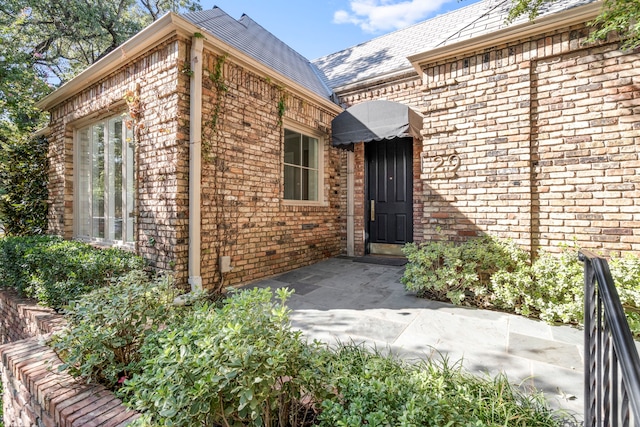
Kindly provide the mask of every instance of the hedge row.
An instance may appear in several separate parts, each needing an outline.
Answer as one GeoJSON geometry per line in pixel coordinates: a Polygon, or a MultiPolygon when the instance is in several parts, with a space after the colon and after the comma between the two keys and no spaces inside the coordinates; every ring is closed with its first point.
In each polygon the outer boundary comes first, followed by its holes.
{"type": "Polygon", "coordinates": [[[60,238],[51,236],[30,236],[26,237],[8,237],[0,238],[0,286],[14,288],[24,296],[37,299],[41,304],[58,310],[83,294],[109,283],[110,279],[120,276],[129,271],[143,269],[145,264],[142,258],[122,249],[98,249],[88,244],[75,241],[66,241],[60,238]]]}

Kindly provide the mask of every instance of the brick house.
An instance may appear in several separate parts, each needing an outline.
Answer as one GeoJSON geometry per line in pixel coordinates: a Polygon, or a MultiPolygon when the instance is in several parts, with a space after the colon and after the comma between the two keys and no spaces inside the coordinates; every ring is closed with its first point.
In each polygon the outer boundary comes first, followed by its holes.
{"type": "Polygon", "coordinates": [[[243,283],[340,254],[392,253],[405,242],[445,238],[459,240],[486,233],[512,238],[528,249],[557,249],[558,243],[576,241],[582,246],[610,252],[640,251],[639,165],[640,119],[640,54],[620,51],[616,39],[597,45],[584,45],[589,29],[586,24],[598,14],[600,4],[591,0],[562,0],[535,20],[504,24],[509,1],[485,0],[310,63],[245,15],[236,21],[217,8],[180,16],[169,13],[40,102],[40,108],[50,111],[49,230],[64,237],[132,248],[160,269],[172,270],[181,282],[204,288],[243,283]]]}

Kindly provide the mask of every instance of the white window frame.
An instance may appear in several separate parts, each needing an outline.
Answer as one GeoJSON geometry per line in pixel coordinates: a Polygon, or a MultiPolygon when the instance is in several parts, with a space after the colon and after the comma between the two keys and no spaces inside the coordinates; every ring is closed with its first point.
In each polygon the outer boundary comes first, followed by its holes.
{"type": "Polygon", "coordinates": [[[323,134],[317,131],[292,123],[284,123],[282,135],[282,157],[281,161],[282,167],[282,200],[285,205],[298,205],[321,206],[325,205],[325,164],[324,160],[325,150],[325,140],[323,134]],[[304,136],[314,138],[317,142],[317,168],[309,168],[317,171],[318,176],[317,181],[317,196],[315,200],[307,200],[289,199],[285,198],[286,191],[285,188],[285,166],[291,166],[303,168],[301,165],[289,164],[285,162],[285,131],[290,131],[295,132],[304,136]]]}
{"type": "Polygon", "coordinates": [[[107,245],[134,248],[135,244],[135,218],[133,214],[136,198],[135,171],[135,155],[133,130],[127,125],[131,120],[119,114],[99,119],[89,121],[85,121],[74,130],[74,194],[74,224],[73,231],[75,239],[107,245]],[[104,210],[103,223],[104,236],[97,235],[93,231],[95,217],[93,195],[95,177],[93,173],[94,165],[92,161],[90,165],[81,165],[81,161],[88,156],[91,160],[95,153],[94,130],[101,126],[103,127],[104,184],[104,210]],[[115,157],[113,138],[111,127],[112,122],[115,126],[121,126],[121,155],[122,159],[121,172],[121,178],[122,182],[120,188],[114,187],[115,157]],[[120,192],[121,209],[122,215],[120,228],[121,238],[115,239],[115,223],[121,219],[115,217],[115,202],[112,198],[116,191],[120,192]],[[84,132],[88,132],[88,153],[83,153],[80,135],[84,132]],[[88,208],[87,214],[88,218],[84,217],[81,203],[85,203],[88,208]],[[88,221],[88,232],[84,232],[81,221],[88,221]],[[89,194],[82,194],[84,184],[88,186],[89,194]],[[88,169],[87,176],[81,177],[83,171],[88,169]],[[87,183],[83,183],[83,178],[87,178],[87,183]]]}

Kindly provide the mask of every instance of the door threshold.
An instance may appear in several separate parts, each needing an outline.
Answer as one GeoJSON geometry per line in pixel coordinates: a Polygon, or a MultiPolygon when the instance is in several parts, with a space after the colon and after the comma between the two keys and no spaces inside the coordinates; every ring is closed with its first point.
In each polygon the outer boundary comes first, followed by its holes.
{"type": "Polygon", "coordinates": [[[398,244],[369,243],[369,255],[380,255],[399,256],[404,257],[402,250],[404,245],[398,244]]]}

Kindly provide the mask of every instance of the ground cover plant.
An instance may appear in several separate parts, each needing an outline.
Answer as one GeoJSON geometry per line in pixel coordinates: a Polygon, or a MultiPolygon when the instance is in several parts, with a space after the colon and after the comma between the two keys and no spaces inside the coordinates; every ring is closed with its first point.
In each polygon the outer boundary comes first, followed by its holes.
{"type": "Polygon", "coordinates": [[[0,237],[0,286],[14,288],[23,296],[34,298],[41,304],[59,310],[71,301],[83,294],[108,284],[110,280],[133,270],[143,269],[145,265],[143,259],[130,252],[116,248],[98,249],[86,243],[65,240],[52,236],[28,236],[24,237],[0,237]]]}
{"type": "MultiPolygon", "coordinates": [[[[444,241],[435,241],[422,244],[407,244],[404,249],[408,262],[402,281],[407,290],[416,292],[417,296],[488,309],[497,309],[540,319],[550,323],[581,324],[583,319],[583,265],[578,259],[578,248],[574,246],[563,246],[559,255],[540,250],[532,263],[528,253],[510,241],[488,236],[459,243],[444,241]]],[[[631,254],[621,257],[613,257],[609,260],[610,268],[632,331],[637,340],[640,336],[640,258],[631,254]]]]}
{"type": "Polygon", "coordinates": [[[548,426],[571,425],[573,421],[570,416],[550,410],[541,394],[524,392],[511,385],[505,375],[480,377],[472,375],[463,369],[460,364],[451,364],[446,359],[440,360],[432,359],[410,364],[391,355],[369,350],[360,345],[344,345],[329,353],[329,358],[327,379],[335,393],[322,402],[322,410],[318,416],[319,425],[326,426],[465,426],[548,426]]]}

